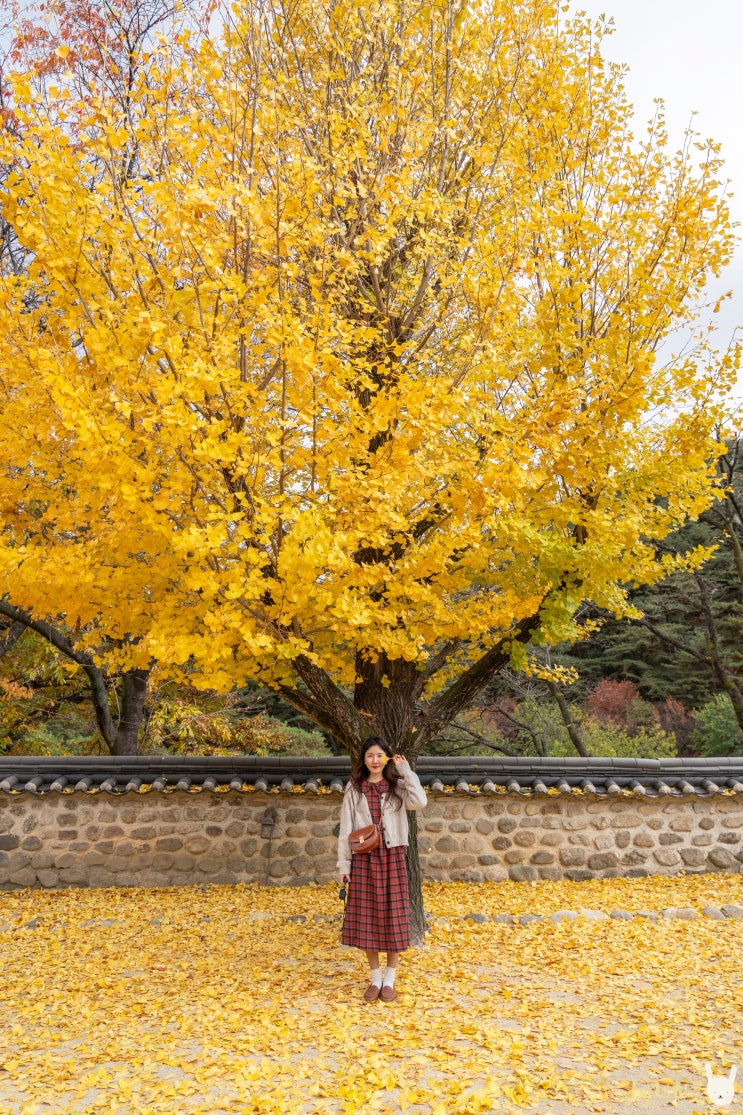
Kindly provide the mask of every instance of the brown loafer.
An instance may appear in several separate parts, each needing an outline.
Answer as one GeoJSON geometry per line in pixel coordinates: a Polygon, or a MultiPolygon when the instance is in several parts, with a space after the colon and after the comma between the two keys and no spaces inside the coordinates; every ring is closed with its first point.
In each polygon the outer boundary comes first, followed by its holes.
{"type": "Polygon", "coordinates": [[[380,996],[380,988],[374,984],[370,984],[364,994],[364,1000],[369,1003],[377,1001],[380,996]]]}
{"type": "Polygon", "coordinates": [[[380,999],[385,1002],[393,1002],[396,998],[396,990],[394,986],[383,986],[379,994],[380,999]]]}

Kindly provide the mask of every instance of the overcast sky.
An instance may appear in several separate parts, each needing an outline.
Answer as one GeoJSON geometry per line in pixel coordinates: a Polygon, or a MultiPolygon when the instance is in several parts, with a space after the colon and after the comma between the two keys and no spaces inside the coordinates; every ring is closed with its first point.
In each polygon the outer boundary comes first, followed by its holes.
{"type": "MultiPolygon", "coordinates": [[[[572,0],[573,11],[584,11],[593,18],[603,14],[614,19],[616,31],[604,44],[604,56],[630,65],[625,85],[641,122],[651,117],[655,97],[664,98],[670,137],[678,145],[694,111],[694,126],[703,136],[720,142],[735,195],[730,202],[734,218],[743,224],[743,5],[739,0],[572,0]]],[[[719,315],[720,343],[725,345],[736,326],[743,326],[743,246],[739,246],[735,260],[724,275],[719,290],[733,288],[734,296],[719,315]]],[[[743,382],[738,392],[743,397],[743,382]]]]}

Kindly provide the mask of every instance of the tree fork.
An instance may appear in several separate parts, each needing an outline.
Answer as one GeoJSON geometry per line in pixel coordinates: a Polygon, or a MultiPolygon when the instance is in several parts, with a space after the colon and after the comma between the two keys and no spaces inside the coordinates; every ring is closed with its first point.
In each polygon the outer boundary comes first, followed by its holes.
{"type": "Polygon", "coordinates": [[[375,724],[377,733],[386,738],[394,748],[405,748],[405,742],[409,740],[417,701],[425,685],[426,675],[413,662],[402,659],[390,659],[384,652],[372,659],[368,654],[357,652],[355,666],[358,679],[354,694],[354,705],[370,724],[375,724]]]}

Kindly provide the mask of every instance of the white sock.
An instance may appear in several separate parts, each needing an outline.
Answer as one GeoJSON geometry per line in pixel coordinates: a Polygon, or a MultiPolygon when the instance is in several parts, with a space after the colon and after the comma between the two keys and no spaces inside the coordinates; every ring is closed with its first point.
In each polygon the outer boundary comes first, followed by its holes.
{"type": "Polygon", "coordinates": [[[372,985],[376,986],[381,988],[382,984],[382,973],[380,967],[375,969],[371,969],[370,974],[370,980],[372,985]]]}
{"type": "Polygon", "coordinates": [[[396,968],[392,967],[387,967],[386,970],[383,983],[383,986],[392,987],[394,986],[396,972],[396,968]]]}

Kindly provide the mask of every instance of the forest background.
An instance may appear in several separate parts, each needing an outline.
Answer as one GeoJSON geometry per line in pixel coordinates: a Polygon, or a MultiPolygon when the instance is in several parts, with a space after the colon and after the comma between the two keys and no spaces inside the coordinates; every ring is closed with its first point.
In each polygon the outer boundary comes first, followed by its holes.
{"type": "MultiPolygon", "coordinates": [[[[342,315],[358,332],[354,340],[360,378],[349,389],[361,433],[348,459],[368,458],[364,475],[370,477],[376,457],[399,441],[415,468],[423,467],[423,481],[434,478],[426,509],[397,534],[384,535],[385,505],[368,540],[361,537],[347,545],[360,578],[363,606],[372,616],[368,646],[356,653],[356,702],[364,713],[383,707],[386,690],[411,688],[406,670],[426,661],[474,671],[466,664],[483,651],[485,660],[502,624],[498,666],[472,686],[472,700],[460,701],[456,715],[443,717],[440,730],[430,732],[422,752],[563,755],[715,755],[743,752],[741,623],[743,621],[742,443],[736,437],[734,424],[712,421],[724,412],[706,406],[715,380],[723,382],[736,358],[723,356],[717,370],[706,339],[678,359],[676,369],[649,374],[647,369],[676,326],[685,329],[693,322],[706,281],[702,276],[719,269],[729,252],[729,231],[717,179],[717,152],[714,145],[697,147],[702,152],[700,179],[692,179],[693,136],[674,162],[659,154],[665,145],[662,116],[655,121],[645,148],[645,165],[658,173],[648,174],[646,204],[666,202],[662,176],[668,171],[670,196],[677,200],[656,240],[639,245],[637,229],[601,231],[598,208],[582,227],[582,218],[602,189],[628,189],[622,176],[632,177],[632,156],[619,139],[628,109],[595,49],[601,32],[579,21],[568,35],[571,62],[580,80],[591,85],[613,126],[615,146],[601,163],[603,143],[592,105],[573,102],[562,133],[540,133],[540,120],[529,138],[532,148],[518,157],[527,159],[530,187],[538,194],[530,161],[537,152],[546,169],[542,186],[550,201],[519,200],[523,208],[513,220],[524,221],[519,244],[480,245],[480,267],[490,267],[497,251],[513,254],[513,275],[502,276],[503,322],[492,305],[473,309],[472,288],[457,287],[463,273],[466,279],[469,254],[457,256],[464,225],[475,228],[492,183],[478,183],[479,161],[453,155],[442,113],[455,113],[457,81],[450,76],[446,54],[465,21],[456,4],[435,5],[441,23],[441,109],[434,94],[424,169],[434,157],[453,166],[450,181],[442,169],[436,189],[424,208],[415,194],[415,207],[404,212],[391,238],[381,225],[374,231],[393,262],[380,264],[361,255],[359,264],[344,239],[349,220],[359,222],[360,200],[372,195],[360,183],[358,168],[344,166],[344,173],[354,184],[353,209],[346,193],[342,237],[336,228],[336,265],[359,287],[355,294],[328,287],[324,297],[335,313],[335,299],[346,298],[342,315]],[[419,434],[406,443],[389,408],[402,394],[400,367],[412,367],[407,354],[434,339],[433,360],[445,343],[429,323],[453,304],[455,330],[467,316],[484,312],[497,349],[498,328],[508,337],[508,315],[520,312],[524,337],[506,359],[512,362],[507,368],[484,369],[492,399],[501,391],[503,378],[522,376],[516,395],[519,403],[510,411],[507,390],[496,410],[501,450],[492,446],[487,426],[493,415],[484,414],[475,436],[466,428],[475,394],[461,397],[460,457],[443,466],[444,480],[422,454],[419,434]],[[391,584],[406,547],[440,531],[440,525],[459,515],[459,531],[469,516],[476,522],[464,546],[454,533],[433,556],[451,579],[450,601],[468,599],[478,604],[471,612],[482,628],[473,632],[469,659],[461,654],[466,637],[459,631],[448,638],[445,623],[425,654],[412,618],[409,647],[399,632],[402,597],[411,617],[432,583],[431,566],[379,592],[374,579],[381,568],[391,584]],[[490,497],[462,483],[463,460],[475,475],[492,454],[492,489],[504,477],[514,430],[525,429],[541,444],[530,462],[527,453],[514,504],[519,516],[503,505],[480,507],[490,497]],[[643,267],[656,252],[669,252],[662,269],[639,276],[640,263],[624,291],[616,293],[617,276],[609,266],[596,282],[597,294],[579,286],[574,278],[594,251],[602,260],[607,242],[601,236],[629,237],[643,267]],[[540,522],[537,512],[529,511],[532,495],[527,474],[535,472],[535,491],[543,488],[549,460],[560,460],[562,486],[553,507],[540,522]],[[611,515],[598,516],[604,499],[613,509],[615,525],[629,507],[641,529],[637,552],[630,541],[612,547],[611,515]],[[522,596],[505,619],[481,602],[511,560],[518,573],[511,583],[506,576],[500,588],[506,598],[522,596]],[[575,208],[556,217],[567,181],[580,164],[586,173],[590,162],[591,190],[574,198],[575,208]],[[625,366],[596,374],[592,361],[617,361],[612,329],[635,350],[625,366]],[[405,312],[379,299],[376,279],[385,274],[387,283],[398,281],[405,312]],[[644,440],[640,433],[648,415],[666,408],[665,434],[644,440]],[[606,478],[621,475],[621,459],[629,451],[632,459],[615,495],[607,496],[606,478]],[[667,248],[676,243],[682,205],[699,204],[696,225],[688,214],[683,217],[683,247],[667,248]],[[508,546],[499,551],[491,543],[492,522],[505,522],[508,546]],[[557,372],[533,354],[550,348],[566,365],[557,372]],[[547,434],[563,422],[564,453],[547,443],[547,434]],[[581,113],[595,145],[588,154],[580,148],[581,113]],[[676,416],[679,390],[688,394],[687,425],[676,416]],[[576,352],[565,355],[577,319],[584,316],[576,352]],[[651,306],[652,292],[662,270],[663,300],[651,306]],[[608,414],[616,414],[617,426],[598,433],[608,414]],[[525,285],[533,284],[532,302],[527,297],[518,311],[525,285]],[[536,542],[530,532],[532,513],[534,529],[551,542],[536,542]],[[532,615],[531,597],[542,594],[542,603],[532,615]],[[674,267],[685,273],[672,290],[674,267]],[[623,306],[632,300],[632,313],[622,320],[623,306]],[[468,208],[481,189],[480,209],[468,208]],[[461,554],[475,554],[469,569],[461,554]],[[530,583],[524,570],[538,568],[530,583]],[[641,473],[640,494],[631,491],[641,473]],[[603,483],[588,471],[588,459],[603,483]],[[552,288],[554,306],[542,287],[552,288]],[[562,399],[572,392],[566,411],[562,399]],[[597,551],[587,558],[591,542],[597,551]]],[[[80,592],[90,592],[90,600],[80,605],[81,616],[49,600],[54,595],[39,587],[44,557],[83,550],[90,527],[82,521],[101,492],[84,492],[72,484],[59,459],[29,465],[38,451],[24,427],[9,428],[14,414],[23,413],[18,403],[37,373],[40,382],[51,373],[36,367],[21,387],[13,380],[18,352],[27,355],[50,328],[45,300],[37,292],[49,276],[78,292],[65,269],[64,248],[56,258],[52,235],[46,239],[24,214],[32,206],[36,127],[44,136],[64,180],[64,144],[56,148],[65,132],[79,139],[84,134],[91,147],[90,166],[97,166],[98,188],[103,193],[106,179],[106,154],[95,154],[98,131],[116,130],[116,155],[127,160],[127,171],[118,177],[107,200],[115,206],[153,178],[143,170],[147,143],[155,143],[152,135],[144,135],[148,111],[164,107],[157,101],[148,102],[154,75],[162,79],[162,34],[165,29],[180,48],[179,65],[201,66],[199,78],[206,82],[205,57],[212,66],[216,59],[191,44],[207,39],[216,9],[186,5],[175,9],[156,0],[130,0],[116,7],[74,1],[15,11],[6,29],[7,49],[3,74],[19,66],[33,76],[22,112],[24,89],[2,79],[5,189],[2,250],[5,367],[14,367],[3,381],[6,444],[18,455],[3,477],[3,584],[0,591],[0,754],[95,754],[113,752],[216,754],[339,754],[349,748],[349,739],[339,740],[330,721],[340,708],[339,726],[352,705],[353,673],[329,659],[336,672],[320,678],[316,663],[303,661],[308,637],[297,636],[286,657],[298,664],[299,680],[291,690],[280,675],[273,687],[260,683],[269,670],[263,659],[254,670],[247,664],[245,682],[226,686],[224,668],[207,659],[209,632],[202,629],[177,672],[155,665],[142,666],[134,648],[146,648],[148,635],[136,627],[113,635],[102,628],[96,608],[100,588],[100,569],[81,577],[80,592]],[[12,307],[21,290],[24,315],[35,315],[39,333],[28,343],[29,327],[12,307]],[[132,733],[122,747],[123,723],[127,709],[137,709],[132,733]],[[23,569],[18,554],[36,547],[41,557],[23,569]],[[330,690],[329,676],[335,677],[328,706],[323,705],[323,689],[330,690]],[[36,569],[36,582],[22,583],[30,567],[36,569]],[[219,686],[204,685],[210,673],[219,675],[219,686]]],[[[246,355],[245,331],[239,337],[241,381],[250,362],[265,366],[270,341],[276,352],[284,391],[268,402],[282,410],[279,439],[271,445],[276,454],[274,504],[289,504],[302,482],[302,468],[312,473],[305,492],[306,507],[295,506],[294,534],[300,536],[294,559],[301,559],[317,527],[320,503],[313,503],[323,457],[292,469],[292,453],[304,451],[301,432],[292,450],[288,431],[291,421],[291,360],[285,338],[271,338],[264,326],[254,330],[252,354],[246,355]]],[[[275,646],[290,644],[303,623],[300,604],[291,622],[277,615],[276,586],[282,583],[281,544],[286,555],[292,538],[285,507],[269,542],[251,608],[261,611],[262,630],[270,627],[275,644],[264,646],[254,637],[255,661],[275,655],[275,646]]],[[[254,267],[265,277],[276,268],[278,301],[267,309],[287,313],[281,272],[293,249],[285,249],[285,216],[277,223],[275,259],[263,243],[258,261],[246,255],[245,268],[254,267]]],[[[511,30],[514,38],[556,33],[557,9],[548,4],[524,4],[511,30]]],[[[122,499],[155,504],[162,489],[162,475],[119,477],[122,499]]],[[[251,23],[259,4],[236,35],[235,58],[243,51],[242,66],[261,69],[255,53],[260,18],[251,23]]],[[[139,316],[153,326],[142,352],[153,358],[153,375],[162,376],[159,362],[170,362],[150,304],[139,316]]],[[[65,324],[54,339],[73,337],[67,367],[80,367],[80,343],[72,322],[76,300],[58,303],[65,324]]],[[[199,403],[198,421],[215,428],[214,457],[221,453],[225,419],[208,395],[206,409],[199,403]]],[[[496,152],[478,148],[478,159],[488,156],[499,173],[506,153],[515,160],[516,146],[506,121],[496,152]]],[[[137,451],[168,416],[128,418],[137,451]]],[[[530,76],[532,97],[559,58],[558,38],[530,76]]],[[[231,545],[230,516],[246,515],[241,489],[230,478],[229,494],[239,509],[224,515],[225,533],[220,545],[231,545]]],[[[53,422],[81,422],[74,435],[84,442],[80,412],[71,419],[65,408],[70,401],[55,399],[53,422]]],[[[287,25],[311,39],[300,4],[287,18],[287,25]]],[[[212,601],[233,600],[229,586],[215,578],[212,601]]],[[[180,323],[186,296],[180,298],[181,307],[158,307],[164,318],[180,323]]],[[[232,638],[233,619],[225,608],[224,629],[211,632],[212,644],[222,635],[232,638]]],[[[412,514],[405,482],[390,496],[412,514]]],[[[517,162],[506,165],[515,194],[522,187],[517,162]]],[[[521,79],[506,74],[509,96],[522,96],[521,79]]],[[[142,565],[141,550],[129,555],[127,572],[142,565]]],[[[117,400],[107,418],[113,429],[121,417],[117,400]]],[[[378,141],[365,135],[361,164],[378,141]]],[[[174,287],[180,297],[193,279],[180,277],[174,287]]],[[[429,398],[420,415],[439,421],[429,398]]],[[[283,82],[305,78],[302,70],[280,74],[283,82]]],[[[206,192],[199,200],[198,218],[210,211],[206,192]]],[[[74,576],[62,587],[61,598],[74,594],[74,576]]],[[[193,328],[176,360],[195,345],[193,328]]],[[[214,546],[211,525],[200,542],[207,549],[214,546]]],[[[190,585],[206,601],[206,582],[190,585]]],[[[212,491],[205,499],[212,511],[220,500],[212,491]]],[[[366,40],[379,51],[373,32],[362,28],[366,40]]],[[[336,558],[330,545],[324,554],[331,567],[336,558]]],[[[177,93],[172,108],[187,112],[177,93]]],[[[380,5],[380,13],[388,17],[395,5],[380,5]]],[[[355,720],[349,730],[351,742],[357,742],[355,720]]],[[[393,203],[404,209],[403,189],[393,203]]],[[[311,419],[314,440],[320,411],[311,419]]],[[[246,99],[255,119],[257,100],[246,99]]],[[[447,438],[455,427],[437,427],[447,438]]],[[[483,99],[482,113],[496,111],[483,99]]],[[[343,33],[353,38],[353,19],[343,33]]],[[[153,643],[169,641],[166,630],[153,643]]],[[[344,207],[336,200],[333,220],[344,207]]],[[[315,258],[308,250],[309,275],[315,258]]],[[[93,368],[93,348],[85,356],[93,368]]],[[[282,66],[285,61],[278,48],[276,57],[282,66]]],[[[380,214],[390,198],[380,201],[380,214]]],[[[574,97],[569,87],[564,96],[574,97]]]]}

